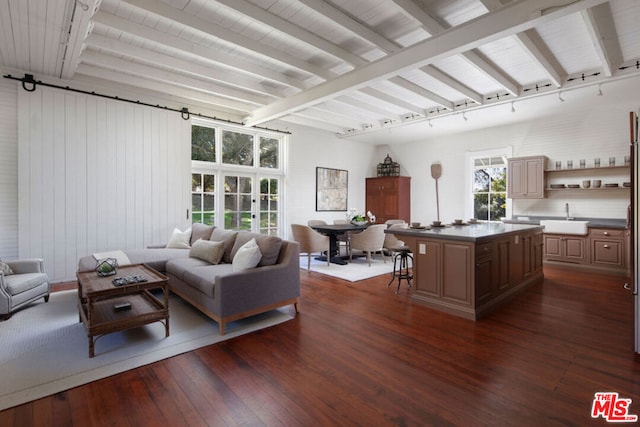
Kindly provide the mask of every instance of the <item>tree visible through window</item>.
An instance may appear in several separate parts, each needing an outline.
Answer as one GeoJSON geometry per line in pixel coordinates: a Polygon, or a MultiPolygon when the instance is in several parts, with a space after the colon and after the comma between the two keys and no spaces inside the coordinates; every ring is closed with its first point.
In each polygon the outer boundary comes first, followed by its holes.
{"type": "Polygon", "coordinates": [[[473,194],[473,207],[474,217],[483,220],[495,221],[506,216],[506,177],[507,173],[506,160],[504,157],[486,157],[474,159],[473,194]]]}

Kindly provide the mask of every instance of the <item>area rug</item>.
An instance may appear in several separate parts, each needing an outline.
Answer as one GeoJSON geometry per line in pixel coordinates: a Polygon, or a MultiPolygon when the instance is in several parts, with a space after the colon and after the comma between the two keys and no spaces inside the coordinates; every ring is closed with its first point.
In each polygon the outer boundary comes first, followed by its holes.
{"type": "MultiPolygon", "coordinates": [[[[381,255],[376,255],[372,260],[370,267],[365,257],[361,257],[355,258],[349,263],[345,265],[341,265],[332,263],[327,266],[326,261],[318,261],[312,257],[311,262],[311,271],[320,273],[335,277],[352,282],[358,281],[385,274],[390,275],[393,270],[393,260],[388,257],[385,263],[381,255]]],[[[300,256],[300,268],[307,271],[307,256],[300,256]]]]}
{"type": "Polygon", "coordinates": [[[176,296],[170,296],[170,336],[165,338],[164,324],[158,322],[139,328],[101,336],[95,343],[95,358],[88,358],[88,341],[84,327],[79,321],[77,306],[77,291],[53,292],[48,303],[37,303],[16,313],[8,320],[0,323],[0,410],[8,408],[160,360],[293,319],[293,309],[284,308],[227,324],[225,336],[218,333],[218,324],[176,296]]]}

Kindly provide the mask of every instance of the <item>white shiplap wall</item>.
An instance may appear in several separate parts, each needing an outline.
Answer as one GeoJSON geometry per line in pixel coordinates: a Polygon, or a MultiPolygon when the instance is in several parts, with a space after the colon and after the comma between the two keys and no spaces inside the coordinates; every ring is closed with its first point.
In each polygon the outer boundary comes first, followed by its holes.
{"type": "Polygon", "coordinates": [[[18,255],[17,245],[18,235],[17,231],[18,217],[18,208],[17,204],[18,194],[18,179],[17,120],[18,115],[16,110],[17,100],[17,84],[6,79],[0,79],[0,258],[13,259],[18,255]]]}
{"type": "Polygon", "coordinates": [[[48,276],[55,282],[74,279],[79,257],[101,251],[142,247],[153,244],[165,243],[173,227],[185,228],[189,223],[185,212],[190,208],[190,124],[177,113],[118,101],[39,86],[35,92],[18,91],[19,124],[18,183],[19,200],[18,245],[20,257],[43,257],[48,276]]]}

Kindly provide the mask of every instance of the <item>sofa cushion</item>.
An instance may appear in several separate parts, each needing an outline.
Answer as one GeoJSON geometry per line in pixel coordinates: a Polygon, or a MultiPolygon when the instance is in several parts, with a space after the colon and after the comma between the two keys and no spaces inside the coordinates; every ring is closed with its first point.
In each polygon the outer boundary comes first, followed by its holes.
{"type": "Polygon", "coordinates": [[[221,260],[224,253],[224,242],[216,242],[207,240],[198,239],[193,244],[188,255],[193,258],[197,258],[208,262],[211,264],[218,264],[221,260]]]}
{"type": "Polygon", "coordinates": [[[191,227],[192,229],[190,243],[192,245],[199,239],[205,240],[209,240],[212,232],[215,227],[211,225],[207,225],[202,223],[193,223],[191,227]]]}
{"type": "Polygon", "coordinates": [[[178,258],[167,261],[166,266],[166,273],[171,275],[181,280],[184,280],[185,273],[199,267],[209,266],[212,264],[197,258],[193,258],[190,257],[186,258],[178,258]]]}
{"type": "Polygon", "coordinates": [[[15,274],[5,278],[5,282],[7,290],[10,295],[15,296],[23,292],[26,292],[48,282],[48,276],[43,273],[26,273],[24,274],[15,274]]]}
{"type": "Polygon", "coordinates": [[[187,285],[212,298],[215,298],[215,282],[217,277],[231,274],[233,272],[231,264],[219,264],[217,265],[208,265],[195,268],[185,271],[183,280],[187,285]]]}
{"type": "MultiPolygon", "coordinates": [[[[156,270],[162,273],[166,271],[166,264],[168,260],[179,258],[187,258],[189,255],[189,249],[160,248],[158,249],[127,249],[125,252],[132,264],[138,264],[143,263],[156,270]]],[[[93,265],[92,270],[95,266],[95,260],[93,260],[93,265]]]]}
{"type": "Polygon", "coordinates": [[[237,236],[231,254],[232,261],[240,247],[241,247],[253,238],[254,238],[259,248],[262,255],[258,266],[262,266],[273,265],[277,262],[282,244],[282,240],[278,237],[255,233],[247,232],[240,232],[237,236]]]}
{"type": "Polygon", "coordinates": [[[231,263],[232,258],[231,254],[238,232],[234,230],[226,230],[219,228],[215,228],[212,232],[210,239],[212,241],[220,241],[224,242],[224,252],[223,256],[222,261],[226,263],[231,263]]]}
{"type": "Polygon", "coordinates": [[[256,242],[255,238],[251,238],[248,242],[241,246],[234,254],[232,264],[234,272],[250,269],[256,267],[262,258],[262,254],[256,242]]]}
{"type": "Polygon", "coordinates": [[[186,249],[190,248],[191,227],[184,231],[181,231],[175,227],[172,233],[166,246],[168,248],[179,248],[186,249]]]}

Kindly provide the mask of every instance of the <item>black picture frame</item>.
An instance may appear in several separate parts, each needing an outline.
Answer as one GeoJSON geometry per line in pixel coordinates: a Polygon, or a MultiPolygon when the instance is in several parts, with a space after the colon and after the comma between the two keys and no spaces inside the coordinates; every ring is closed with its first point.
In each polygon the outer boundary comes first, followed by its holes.
{"type": "Polygon", "coordinates": [[[347,211],[348,193],[348,171],[344,170],[320,167],[316,167],[316,211],[347,211]]]}

